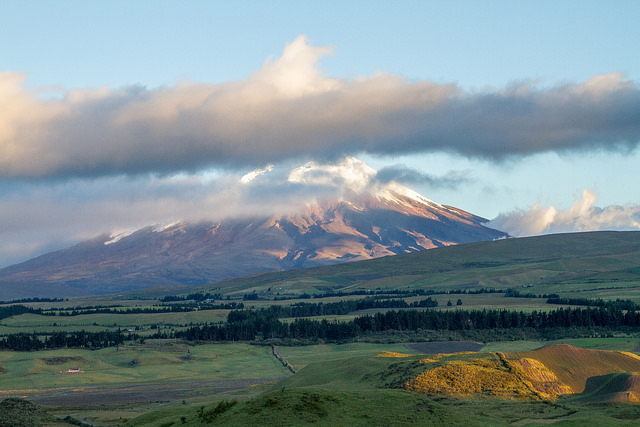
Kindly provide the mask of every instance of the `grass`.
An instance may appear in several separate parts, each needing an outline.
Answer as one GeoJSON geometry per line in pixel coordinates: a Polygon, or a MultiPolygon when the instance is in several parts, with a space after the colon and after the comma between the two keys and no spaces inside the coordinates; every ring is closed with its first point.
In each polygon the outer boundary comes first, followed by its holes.
{"type": "Polygon", "coordinates": [[[326,426],[344,425],[355,426],[385,425],[390,426],[431,426],[454,425],[477,426],[540,425],[579,426],[591,425],[604,426],[636,426],[640,418],[640,408],[629,406],[589,406],[537,401],[515,401],[495,399],[469,399],[433,398],[400,390],[365,390],[349,392],[331,391],[316,388],[300,389],[289,389],[285,388],[269,392],[249,402],[239,402],[228,409],[211,417],[220,403],[218,402],[207,405],[146,414],[127,423],[126,427],[155,426],[190,426],[213,425],[227,426],[250,425],[305,426],[311,425],[326,426]]]}
{"type": "Polygon", "coordinates": [[[43,333],[58,331],[65,332],[83,330],[90,332],[102,331],[106,329],[134,329],[138,334],[143,335],[155,332],[155,329],[150,329],[150,325],[156,325],[163,328],[182,328],[191,324],[210,323],[216,323],[226,321],[229,310],[200,310],[190,312],[139,314],[129,313],[117,314],[101,313],[73,316],[43,316],[29,313],[2,319],[0,323],[0,335],[12,334],[23,332],[30,333],[34,332],[43,333]]]}
{"type": "Polygon", "coordinates": [[[239,379],[250,378],[271,378],[287,376],[289,372],[272,356],[270,347],[253,346],[246,344],[220,344],[189,347],[182,345],[157,345],[149,344],[145,346],[110,348],[95,351],[74,349],[41,351],[37,352],[0,352],[0,364],[6,369],[0,376],[0,387],[4,393],[13,390],[90,387],[95,386],[114,386],[123,384],[239,379]],[[69,375],[56,375],[60,371],[64,371],[72,367],[78,367],[86,373],[69,375]],[[69,361],[59,364],[48,364],[47,360],[57,359],[69,361]]]}
{"type": "Polygon", "coordinates": [[[161,418],[152,413],[131,421],[127,426],[168,425],[202,425],[208,420],[214,425],[226,426],[249,425],[267,425],[290,426],[308,425],[331,426],[342,425],[359,426],[382,425],[461,425],[465,423],[466,417],[423,396],[398,390],[365,390],[349,392],[334,391],[312,388],[302,390],[296,389],[280,388],[248,402],[236,404],[224,411],[214,414],[220,403],[213,404],[202,408],[192,408],[187,412],[179,412],[172,415],[165,412],[161,418]]]}
{"type": "MultiPolygon", "coordinates": [[[[169,408],[143,415],[128,422],[126,426],[267,425],[293,426],[314,425],[326,426],[341,425],[391,425],[395,426],[424,425],[466,425],[473,426],[540,425],[552,423],[562,425],[636,425],[640,420],[640,407],[622,404],[610,405],[587,405],[574,398],[561,398],[555,402],[547,400],[519,400],[468,395],[464,398],[414,393],[400,388],[408,378],[415,378],[418,373],[455,365],[479,368],[483,373],[495,376],[493,370],[516,381],[515,375],[528,375],[543,385],[550,374],[536,365],[527,364],[529,372],[519,374],[502,363],[499,355],[482,353],[459,353],[430,358],[419,355],[397,358],[376,357],[370,354],[350,358],[338,357],[309,364],[295,375],[287,378],[257,397],[245,401],[233,399],[229,396],[203,405],[169,408]]],[[[333,356],[372,352],[366,346],[338,350],[333,356]]],[[[524,397],[532,392],[525,383],[525,389],[510,388],[524,397]]],[[[466,382],[478,379],[473,372],[467,372],[462,377],[466,382]]],[[[497,386],[505,378],[495,377],[497,386]]],[[[599,354],[594,360],[602,359],[599,354]]]]}
{"type": "Polygon", "coordinates": [[[43,424],[52,425],[58,425],[56,418],[46,412],[37,405],[22,399],[14,398],[0,400],[0,426],[38,426],[43,424]]]}
{"type": "MultiPolygon", "coordinates": [[[[442,366],[456,361],[468,363],[478,359],[497,360],[491,353],[470,353],[445,355],[432,358],[436,363],[420,363],[424,355],[414,354],[401,344],[386,345],[363,343],[352,343],[340,345],[319,345],[304,347],[279,347],[280,353],[301,369],[296,375],[290,375],[279,383],[179,401],[150,403],[134,405],[114,404],[108,407],[62,408],[47,410],[60,417],[70,415],[76,419],[83,419],[98,425],[156,426],[203,425],[398,425],[498,425],[558,422],[563,426],[595,419],[605,425],[632,425],[640,421],[640,410],[618,403],[617,408],[587,405],[577,398],[562,398],[555,403],[540,401],[535,402],[471,397],[462,399],[440,396],[428,396],[396,388],[423,371],[426,366],[442,366]],[[410,355],[402,358],[375,357],[385,351],[410,355]]],[[[266,378],[289,375],[272,355],[270,348],[243,344],[207,345],[188,347],[160,341],[137,347],[93,351],[77,350],[60,350],[28,353],[0,352],[0,363],[8,369],[0,375],[0,388],[11,388],[22,393],[31,388],[81,388],[96,385],[107,387],[130,383],[143,383],[234,378],[266,378]],[[88,373],[80,375],[55,375],[54,372],[68,368],[77,365],[88,373]]],[[[581,340],[594,347],[627,349],[635,343],[623,338],[581,340]]],[[[517,343],[522,348],[540,346],[540,342],[517,343]]]]}
{"type": "Polygon", "coordinates": [[[576,396],[576,400],[587,402],[594,402],[598,403],[605,402],[617,402],[623,399],[635,403],[640,403],[640,373],[620,372],[606,375],[588,378],[584,392],[576,396]]]}
{"type": "Polygon", "coordinates": [[[406,382],[405,386],[408,390],[430,395],[437,394],[464,396],[476,394],[484,394],[492,396],[513,397],[530,397],[532,393],[518,378],[518,377],[502,366],[499,360],[491,360],[482,358],[471,362],[461,361],[454,361],[426,370],[406,382]]]}
{"type": "Polygon", "coordinates": [[[360,343],[350,343],[337,345],[329,344],[323,344],[307,346],[289,347],[279,347],[279,352],[290,362],[299,369],[300,369],[312,363],[343,360],[356,357],[370,356],[374,356],[384,351],[411,354],[416,352],[406,347],[402,344],[382,344],[360,343]]]}

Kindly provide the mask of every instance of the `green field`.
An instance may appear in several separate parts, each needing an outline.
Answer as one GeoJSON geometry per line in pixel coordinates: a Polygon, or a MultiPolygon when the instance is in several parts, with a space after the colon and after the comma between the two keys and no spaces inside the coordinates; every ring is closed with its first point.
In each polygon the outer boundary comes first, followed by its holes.
{"type": "Polygon", "coordinates": [[[148,342],[143,345],[129,345],[92,351],[76,349],[52,350],[33,352],[0,352],[0,398],[19,397],[26,398],[49,405],[51,412],[60,417],[71,416],[101,425],[117,425],[121,418],[131,418],[145,412],[163,407],[183,407],[182,401],[192,404],[199,402],[212,402],[221,393],[226,393],[241,399],[255,395],[261,389],[261,385],[292,374],[272,355],[270,347],[249,345],[245,343],[189,346],[170,342],[148,342]],[[84,372],[75,374],[60,374],[72,368],[78,368],[84,372]],[[181,395],[176,393],[176,389],[184,390],[181,395]],[[129,395],[135,396],[133,400],[126,400],[129,395]],[[81,408],[72,402],[82,402],[81,408]]]}
{"type": "Polygon", "coordinates": [[[206,322],[213,323],[218,323],[226,320],[229,310],[201,310],[190,312],[141,314],[137,313],[110,314],[100,313],[72,316],[42,316],[29,313],[0,320],[0,335],[20,333],[65,331],[63,332],[83,330],[90,332],[102,331],[106,329],[115,330],[119,328],[126,331],[130,330],[142,335],[154,332],[156,328],[181,328],[193,324],[198,324],[206,322]]]}
{"type": "Polygon", "coordinates": [[[4,393],[13,390],[24,390],[36,388],[83,387],[99,385],[114,385],[130,383],[148,383],[282,377],[291,374],[271,354],[271,348],[244,344],[217,344],[190,346],[168,342],[153,342],[142,345],[129,345],[92,351],[76,349],[52,350],[33,352],[0,352],[0,364],[4,369],[0,377],[0,387],[4,393]],[[69,375],[59,375],[59,371],[66,371],[71,367],[79,368],[85,373],[69,375]]]}
{"type": "MultiPolygon", "coordinates": [[[[188,397],[176,400],[137,402],[114,401],[77,407],[50,407],[49,412],[60,417],[71,416],[101,425],[117,425],[130,418],[129,425],[160,425],[172,418],[178,426],[183,416],[189,425],[200,425],[199,409],[212,412],[221,400],[240,402],[224,417],[216,418],[216,424],[253,423],[258,415],[267,422],[282,418],[280,425],[332,425],[349,422],[353,425],[365,425],[374,421],[394,425],[407,425],[427,419],[435,425],[441,422],[474,425],[506,424],[515,420],[561,417],[564,422],[584,420],[585,411],[612,423],[613,409],[585,407],[574,413],[576,404],[561,401],[553,404],[534,402],[456,400],[417,395],[403,390],[379,390],[380,380],[371,375],[385,369],[401,359],[374,357],[383,352],[417,354],[402,344],[387,345],[366,343],[330,344],[278,348],[281,354],[302,371],[293,377],[272,354],[270,347],[241,344],[224,344],[189,346],[168,342],[152,342],[147,344],[94,351],[69,349],[22,353],[14,352],[0,352],[0,364],[5,370],[0,376],[0,387],[3,397],[16,396],[34,398],[76,390],[77,394],[113,389],[117,391],[135,384],[147,384],[154,388],[159,384],[168,385],[167,396],[171,395],[171,383],[180,384],[187,382],[198,385],[188,397]],[[214,385],[221,381],[249,379],[243,387],[228,391],[215,391],[214,385]],[[287,381],[274,385],[258,385],[253,379],[266,378],[288,377],[287,381]],[[57,374],[71,367],[80,367],[84,374],[57,374]],[[299,417],[290,414],[292,408],[302,411],[299,417]]],[[[597,349],[632,350],[639,345],[638,339],[620,338],[567,339],[562,342],[597,349]]],[[[528,341],[522,342],[489,343],[482,352],[514,352],[532,350],[555,342],[528,341]]],[[[623,406],[620,410],[637,412],[623,406]]]]}
{"type": "Polygon", "coordinates": [[[324,344],[307,346],[285,347],[279,347],[280,353],[290,361],[296,368],[300,369],[311,363],[342,360],[362,356],[373,356],[381,352],[386,351],[404,353],[416,353],[401,344],[382,344],[360,343],[350,343],[338,345],[324,344]]]}

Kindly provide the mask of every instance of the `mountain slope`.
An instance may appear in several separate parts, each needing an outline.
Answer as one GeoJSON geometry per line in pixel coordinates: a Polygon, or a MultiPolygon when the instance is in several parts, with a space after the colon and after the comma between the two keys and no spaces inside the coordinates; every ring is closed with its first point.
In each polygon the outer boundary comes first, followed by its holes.
{"type": "MultiPolygon", "coordinates": [[[[539,295],[552,294],[573,298],[636,299],[640,288],[640,232],[634,231],[620,232],[600,231],[505,239],[464,244],[357,262],[300,270],[264,274],[227,280],[216,285],[223,293],[241,295],[251,291],[268,296],[268,289],[275,286],[281,295],[309,294],[343,290],[356,291],[382,289],[409,289],[471,291],[489,288],[500,289],[519,288],[522,293],[539,295]]],[[[212,291],[207,286],[204,291],[212,291]]]]}
{"type": "Polygon", "coordinates": [[[267,271],[275,271],[333,264],[346,261],[361,260],[471,242],[504,238],[507,234],[483,226],[484,219],[455,208],[437,204],[404,187],[388,187],[373,195],[361,194],[349,201],[338,201],[310,207],[305,212],[278,217],[258,217],[228,220],[216,223],[179,223],[164,227],[147,227],[130,234],[118,236],[103,235],[70,248],[46,254],[35,259],[0,270],[0,299],[30,296],[66,296],[123,292],[157,286],[197,285],[267,271]]]}

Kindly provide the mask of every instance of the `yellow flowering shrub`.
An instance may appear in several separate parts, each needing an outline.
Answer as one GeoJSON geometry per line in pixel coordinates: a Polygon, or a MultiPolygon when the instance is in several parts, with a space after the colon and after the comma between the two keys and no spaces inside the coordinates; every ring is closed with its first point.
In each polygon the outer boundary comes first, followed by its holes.
{"type": "Polygon", "coordinates": [[[382,357],[401,358],[408,357],[411,355],[407,354],[399,353],[395,352],[385,351],[376,355],[376,357],[382,357]]]}
{"type": "Polygon", "coordinates": [[[458,395],[483,394],[492,396],[513,397],[523,397],[531,395],[530,389],[511,372],[496,362],[484,359],[469,362],[459,361],[452,361],[440,366],[425,371],[405,383],[405,389],[426,394],[435,394],[458,395]]]}

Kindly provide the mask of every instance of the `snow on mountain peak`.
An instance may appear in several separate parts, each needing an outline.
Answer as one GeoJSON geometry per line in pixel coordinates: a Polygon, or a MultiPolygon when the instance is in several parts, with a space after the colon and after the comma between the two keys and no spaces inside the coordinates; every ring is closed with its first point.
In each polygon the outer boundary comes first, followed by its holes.
{"type": "Polygon", "coordinates": [[[176,221],[166,224],[157,224],[153,227],[152,231],[155,232],[162,232],[178,226],[183,226],[186,224],[182,221],[176,221]]]}
{"type": "Polygon", "coordinates": [[[424,205],[440,208],[443,208],[443,206],[431,200],[424,197],[415,191],[403,185],[394,182],[390,182],[379,189],[375,194],[377,198],[398,203],[403,203],[398,197],[398,195],[403,196],[424,205]]]}
{"type": "Polygon", "coordinates": [[[110,234],[109,236],[109,240],[105,241],[103,245],[110,245],[116,243],[123,238],[127,237],[135,232],[135,230],[126,230],[128,231],[120,232],[115,232],[110,234]]]}

